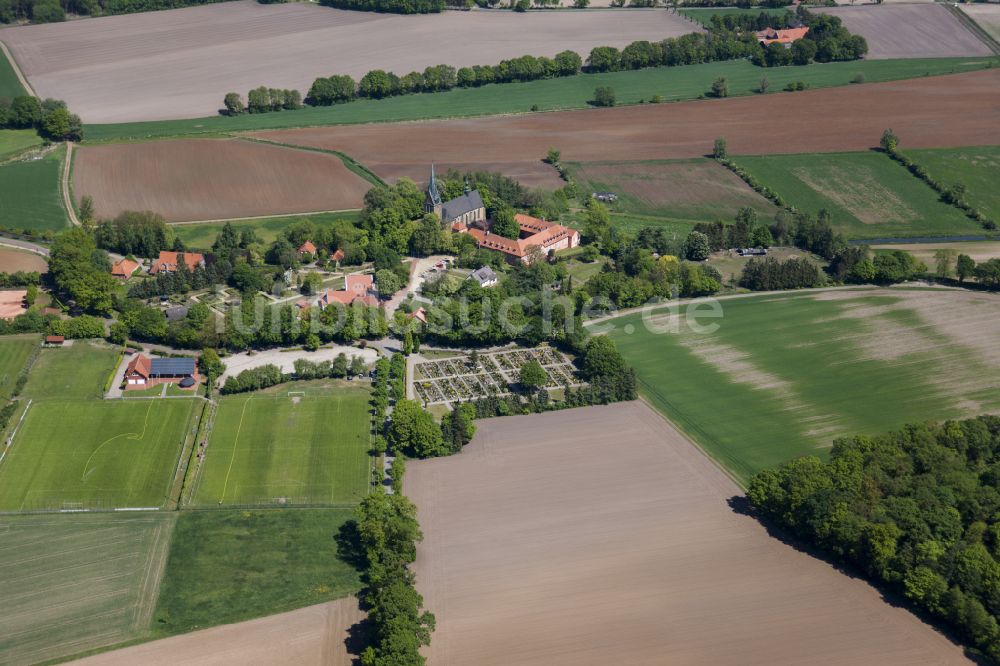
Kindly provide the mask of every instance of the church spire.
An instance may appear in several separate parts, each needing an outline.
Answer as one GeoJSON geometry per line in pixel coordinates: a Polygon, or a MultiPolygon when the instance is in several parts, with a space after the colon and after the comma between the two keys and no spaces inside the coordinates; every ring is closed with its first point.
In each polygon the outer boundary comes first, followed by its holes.
{"type": "Polygon", "coordinates": [[[441,204],[441,200],[437,185],[435,173],[435,167],[432,162],[430,173],[430,179],[427,192],[428,198],[433,205],[437,205],[441,204]]]}

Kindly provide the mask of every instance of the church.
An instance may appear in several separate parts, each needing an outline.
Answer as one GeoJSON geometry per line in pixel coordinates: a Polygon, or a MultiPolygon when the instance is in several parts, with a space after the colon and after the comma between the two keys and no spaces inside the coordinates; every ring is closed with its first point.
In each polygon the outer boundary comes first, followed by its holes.
{"type": "Polygon", "coordinates": [[[520,231],[518,240],[491,233],[482,197],[477,190],[467,190],[462,196],[442,203],[434,168],[432,164],[425,202],[425,211],[435,213],[455,233],[467,233],[476,240],[478,247],[503,253],[509,263],[519,263],[528,264],[537,259],[547,257],[557,251],[577,247],[580,243],[580,235],[577,230],[545,220],[521,214],[515,216],[520,231]]]}

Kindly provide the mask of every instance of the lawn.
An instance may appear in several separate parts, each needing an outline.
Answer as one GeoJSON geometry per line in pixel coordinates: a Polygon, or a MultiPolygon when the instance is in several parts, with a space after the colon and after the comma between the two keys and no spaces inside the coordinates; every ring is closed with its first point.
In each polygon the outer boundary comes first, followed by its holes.
{"type": "Polygon", "coordinates": [[[6,129],[0,129],[0,161],[8,156],[34,146],[41,145],[42,141],[36,131],[29,129],[22,130],[6,129]]]}
{"type": "Polygon", "coordinates": [[[27,95],[26,91],[18,79],[11,64],[2,52],[0,52],[0,97],[11,99],[15,97],[27,95]]]}
{"type": "Polygon", "coordinates": [[[60,177],[65,148],[61,146],[41,159],[15,162],[0,166],[0,226],[18,229],[55,230],[67,227],[67,215],[62,202],[60,177]]]}
{"type": "Polygon", "coordinates": [[[993,220],[1000,222],[1000,189],[996,186],[1000,178],[1000,146],[984,146],[980,147],[905,151],[907,155],[926,168],[933,179],[947,186],[961,184],[966,186],[967,190],[965,197],[969,202],[993,220]]]}
{"type": "MultiPolygon", "coordinates": [[[[310,220],[319,226],[326,226],[337,220],[345,220],[355,223],[358,219],[359,211],[345,211],[347,212],[326,213],[240,220],[230,222],[238,232],[248,228],[253,230],[265,244],[273,243],[283,229],[301,220],[310,220]]],[[[176,224],[171,226],[175,236],[183,241],[188,248],[209,250],[226,222],[191,224],[176,224]]]]}
{"type": "Polygon", "coordinates": [[[738,157],[734,160],[796,208],[814,214],[823,208],[831,213],[834,227],[852,239],[912,237],[935,237],[983,233],[982,226],[955,208],[940,201],[939,195],[905,168],[882,153],[871,152],[738,157]]]}
{"type": "MultiPolygon", "coordinates": [[[[855,290],[793,295],[770,294],[722,300],[723,318],[699,320],[702,325],[718,324],[718,331],[699,334],[682,325],[679,333],[655,333],[639,314],[616,318],[611,336],[639,376],[641,394],[699,443],[712,456],[744,484],[752,473],[806,453],[825,457],[834,438],[855,433],[879,433],[913,421],[965,417],[1000,408],[1000,351],[990,342],[1000,331],[1000,303],[986,296],[939,290],[855,290]]],[[[650,320],[662,329],[669,320],[664,316],[650,320]]]]}
{"type": "Polygon", "coordinates": [[[283,386],[280,395],[247,394],[221,398],[194,496],[194,504],[203,506],[223,504],[270,505],[282,502],[292,504],[354,504],[368,492],[370,460],[370,419],[367,390],[343,387],[325,391],[310,384],[303,395],[288,396],[286,392],[300,390],[293,384],[283,386]]]}
{"type": "Polygon", "coordinates": [[[753,207],[762,217],[772,218],[777,209],[772,203],[755,192],[733,173],[712,160],[704,158],[677,160],[617,161],[570,163],[566,165],[583,192],[610,191],[619,197],[609,208],[620,213],[699,221],[732,220],[741,207],[753,207]]]}
{"type": "Polygon", "coordinates": [[[33,367],[23,393],[27,397],[37,400],[42,399],[97,399],[102,397],[105,385],[118,357],[118,350],[102,343],[77,340],[69,347],[42,349],[38,359],[33,367]]]}
{"type": "Polygon", "coordinates": [[[84,508],[158,507],[166,502],[183,441],[191,425],[194,402],[189,400],[99,401],[61,401],[49,400],[32,403],[0,469],[0,509],[13,511],[43,509],[84,508]]]}
{"type": "Polygon", "coordinates": [[[357,592],[360,587],[359,575],[352,565],[339,557],[335,538],[344,523],[353,518],[353,511],[346,509],[267,509],[250,511],[214,510],[180,512],[155,616],[154,631],[162,635],[176,634],[215,625],[235,622],[278,613],[343,597],[357,592]]]}
{"type": "Polygon", "coordinates": [[[99,514],[0,516],[0,595],[4,600],[4,631],[0,633],[0,664],[37,664],[138,638],[148,634],[176,513],[116,514],[99,514]]]}
{"type": "Polygon", "coordinates": [[[982,69],[997,61],[990,58],[950,58],[858,61],[762,69],[743,60],[719,62],[670,68],[655,68],[633,71],[591,74],[521,83],[497,84],[430,94],[409,95],[380,100],[361,100],[337,106],[309,108],[293,112],[243,115],[234,117],[219,116],[186,120],[158,121],[85,126],[86,141],[118,141],[159,137],[326,125],[476,116],[528,112],[535,106],[540,111],[586,107],[597,86],[613,86],[619,104],[634,104],[658,94],[668,101],[695,99],[709,90],[712,81],[719,76],[728,78],[730,96],[755,94],[761,77],[766,73],[774,95],[790,82],[804,81],[814,88],[848,85],[857,74],[863,74],[868,82],[886,81],[982,69]]]}
{"type": "Polygon", "coordinates": [[[32,352],[40,343],[39,336],[35,334],[7,336],[0,338],[0,404],[10,397],[17,380],[32,352]]]}

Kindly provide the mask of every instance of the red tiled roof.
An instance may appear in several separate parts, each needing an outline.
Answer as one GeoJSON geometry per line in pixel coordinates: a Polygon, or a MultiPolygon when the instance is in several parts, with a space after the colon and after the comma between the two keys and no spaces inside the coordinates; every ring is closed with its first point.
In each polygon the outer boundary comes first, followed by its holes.
{"type": "Polygon", "coordinates": [[[526,215],[516,214],[515,219],[519,225],[521,232],[530,236],[516,240],[493,234],[472,227],[467,232],[476,240],[480,247],[499,251],[520,258],[530,253],[532,247],[539,247],[543,252],[559,242],[578,233],[576,230],[551,222],[526,215]]]}
{"type": "Polygon", "coordinates": [[[308,240],[298,248],[298,253],[301,254],[308,253],[314,255],[316,254],[317,248],[311,241],[308,240]]]}
{"type": "Polygon", "coordinates": [[[339,248],[330,255],[330,260],[335,261],[341,261],[344,259],[345,255],[344,251],[339,248]]]}
{"type": "Polygon", "coordinates": [[[138,374],[144,378],[149,378],[151,374],[151,362],[149,358],[141,354],[137,354],[129,363],[126,369],[126,377],[133,374],[138,374]]]}
{"type": "Polygon", "coordinates": [[[123,278],[128,278],[140,267],[140,263],[124,258],[113,264],[111,274],[116,277],[123,278]]]}
{"type": "Polygon", "coordinates": [[[800,27],[802,28],[780,29],[767,28],[756,33],[757,38],[762,44],[767,45],[775,42],[785,44],[793,42],[804,37],[809,31],[809,27],[800,27]]]}
{"type": "Polygon", "coordinates": [[[61,343],[65,341],[65,337],[60,335],[50,335],[45,338],[45,343],[61,343]]]}
{"type": "Polygon", "coordinates": [[[188,252],[182,253],[175,252],[161,251],[158,258],[154,261],[149,271],[150,274],[156,274],[162,270],[172,272],[177,270],[178,255],[183,254],[185,263],[192,272],[199,265],[204,265],[204,256],[199,253],[188,252]]]}
{"type": "Polygon", "coordinates": [[[346,281],[345,290],[358,295],[364,295],[373,288],[374,280],[372,275],[353,274],[347,276],[346,281]]]}

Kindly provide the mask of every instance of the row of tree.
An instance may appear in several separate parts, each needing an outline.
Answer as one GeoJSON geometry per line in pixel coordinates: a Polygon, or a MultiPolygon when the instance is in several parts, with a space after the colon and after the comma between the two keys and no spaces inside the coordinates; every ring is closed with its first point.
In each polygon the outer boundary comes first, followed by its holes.
{"type": "Polygon", "coordinates": [[[777,469],[760,472],[751,480],[747,495],[764,520],[777,525],[826,553],[831,558],[856,568],[872,580],[909,599],[920,611],[950,627],[959,637],[997,663],[1000,658],[1000,417],[984,416],[972,420],[911,425],[890,434],[836,440],[826,463],[814,457],[797,458],[777,469]]]}
{"type": "Polygon", "coordinates": [[[239,115],[245,113],[257,114],[287,110],[296,110],[302,108],[303,104],[301,94],[298,90],[268,88],[263,86],[248,91],[246,105],[239,93],[231,92],[226,94],[224,98],[225,115],[239,115]]]}
{"type": "Polygon", "coordinates": [[[66,20],[67,14],[82,16],[101,16],[163,10],[206,4],[223,0],[0,0],[0,23],[14,23],[28,21],[35,23],[60,22],[66,20]]]}
{"type": "Polygon", "coordinates": [[[0,97],[0,129],[34,129],[44,138],[53,141],[80,141],[83,136],[82,122],[77,115],[70,113],[65,102],[49,98],[42,100],[24,94],[10,99],[0,97]]]}

